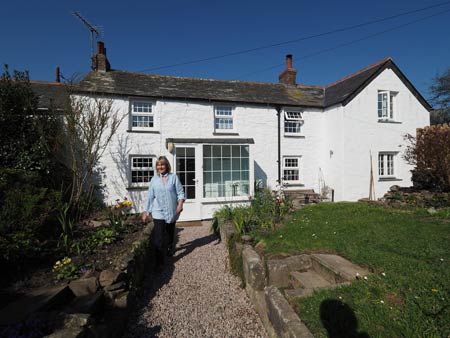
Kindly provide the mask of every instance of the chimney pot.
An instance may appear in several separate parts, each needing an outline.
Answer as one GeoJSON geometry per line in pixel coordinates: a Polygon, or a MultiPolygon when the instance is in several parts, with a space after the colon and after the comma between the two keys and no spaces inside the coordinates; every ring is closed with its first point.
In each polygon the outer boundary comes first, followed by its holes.
{"type": "Polygon", "coordinates": [[[60,68],[58,65],[56,68],[55,74],[56,73],[55,75],[56,77],[55,81],[58,83],[60,83],[60,68]]]}
{"type": "Polygon", "coordinates": [[[279,76],[279,82],[284,84],[288,86],[296,86],[296,78],[297,72],[294,68],[293,70],[292,54],[287,54],[286,57],[286,68],[279,76]]]}
{"type": "Polygon", "coordinates": [[[99,41],[97,43],[97,54],[105,55],[103,54],[105,54],[105,50],[104,43],[105,42],[99,41]]]}
{"type": "Polygon", "coordinates": [[[292,54],[287,54],[286,57],[286,69],[292,69],[292,54]]]}

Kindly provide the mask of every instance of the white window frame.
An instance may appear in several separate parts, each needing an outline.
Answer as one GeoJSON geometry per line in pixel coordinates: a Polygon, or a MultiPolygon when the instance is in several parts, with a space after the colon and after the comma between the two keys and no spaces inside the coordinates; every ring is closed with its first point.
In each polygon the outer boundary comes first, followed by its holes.
{"type": "Polygon", "coordinates": [[[301,175],[300,177],[301,171],[301,156],[284,156],[283,158],[282,175],[282,179],[284,183],[290,184],[294,183],[295,184],[299,184],[301,181],[301,175]],[[298,179],[296,180],[292,180],[286,179],[286,176],[285,171],[287,170],[298,170],[298,175],[297,173],[298,179]],[[287,161],[291,161],[293,160],[297,160],[297,166],[287,165],[287,161]]]}
{"type": "Polygon", "coordinates": [[[147,131],[155,130],[155,118],[154,109],[155,103],[152,101],[147,100],[143,99],[135,98],[130,100],[130,130],[147,131]],[[152,126],[133,126],[133,119],[135,116],[138,117],[144,117],[151,118],[151,120],[152,126]],[[137,108],[135,112],[136,105],[137,103],[142,104],[149,105],[150,109],[150,111],[138,111],[138,109],[137,108]]]}
{"type": "Polygon", "coordinates": [[[130,155],[129,160],[129,177],[130,187],[148,187],[151,179],[155,174],[156,168],[156,157],[153,155],[147,155],[138,154],[134,155],[130,155]],[[153,175],[150,176],[148,182],[133,182],[133,171],[153,171],[153,175]],[[150,166],[147,167],[139,166],[134,167],[134,159],[150,159],[151,161],[150,166]]]}
{"type": "Polygon", "coordinates": [[[217,133],[234,133],[236,129],[235,126],[234,115],[234,107],[230,105],[222,104],[218,104],[214,106],[214,131],[217,133]],[[231,120],[231,122],[232,128],[219,128],[218,129],[216,121],[219,119],[231,120]],[[221,110],[225,110],[225,109],[229,110],[230,114],[225,114],[221,113],[221,110]]]}
{"type": "Polygon", "coordinates": [[[397,96],[398,92],[385,90],[379,90],[377,97],[377,116],[379,121],[396,121],[398,114],[398,103],[397,96]],[[379,98],[384,96],[382,95],[386,95],[386,100],[379,98]],[[381,103],[381,109],[380,106],[380,101],[381,103]]]}
{"type": "Polygon", "coordinates": [[[284,120],[283,127],[284,135],[291,136],[297,136],[302,135],[302,127],[304,123],[303,116],[303,111],[297,110],[292,110],[288,109],[284,111],[284,120]],[[298,129],[298,131],[286,131],[286,125],[287,123],[296,124],[298,129]]]}
{"type": "Polygon", "coordinates": [[[385,151],[385,152],[382,151],[378,153],[378,175],[380,179],[391,178],[396,178],[396,173],[398,169],[397,166],[397,160],[396,158],[398,153],[396,152],[389,152],[385,151]]]}

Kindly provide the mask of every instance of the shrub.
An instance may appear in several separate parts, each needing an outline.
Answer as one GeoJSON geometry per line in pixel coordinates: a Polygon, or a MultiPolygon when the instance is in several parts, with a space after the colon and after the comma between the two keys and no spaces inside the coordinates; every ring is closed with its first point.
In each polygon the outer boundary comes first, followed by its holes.
{"type": "Polygon", "coordinates": [[[405,137],[410,143],[404,155],[405,160],[410,164],[415,165],[412,178],[414,186],[419,189],[425,189],[435,191],[450,191],[450,126],[446,124],[426,127],[418,130],[416,138],[409,135],[405,137]]]}

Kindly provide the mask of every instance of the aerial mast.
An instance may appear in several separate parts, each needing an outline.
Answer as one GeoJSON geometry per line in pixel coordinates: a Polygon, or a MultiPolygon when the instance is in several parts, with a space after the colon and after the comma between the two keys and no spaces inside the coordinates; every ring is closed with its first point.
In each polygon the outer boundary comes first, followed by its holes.
{"type": "Polygon", "coordinates": [[[94,47],[95,41],[94,43],[95,38],[97,38],[101,35],[100,30],[101,32],[101,28],[92,24],[88,21],[79,13],[75,11],[74,13],[73,11],[73,15],[77,18],[90,30],[91,36],[91,58],[94,57],[94,47]]]}

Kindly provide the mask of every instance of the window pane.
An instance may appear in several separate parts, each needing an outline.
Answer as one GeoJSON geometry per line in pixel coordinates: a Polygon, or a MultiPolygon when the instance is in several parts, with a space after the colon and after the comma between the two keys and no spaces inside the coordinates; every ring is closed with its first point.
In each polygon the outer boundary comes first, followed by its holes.
{"type": "Polygon", "coordinates": [[[231,158],[223,158],[222,161],[222,170],[231,170],[231,158]]]}
{"type": "Polygon", "coordinates": [[[213,182],[212,181],[212,172],[204,172],[203,179],[204,177],[204,182],[205,184],[213,182]]]}
{"type": "Polygon", "coordinates": [[[213,178],[212,182],[215,183],[221,183],[222,179],[221,172],[213,172],[213,178]]]}
{"type": "Polygon", "coordinates": [[[248,158],[244,158],[242,159],[241,160],[241,168],[239,169],[244,170],[248,170],[249,168],[249,162],[248,158]]]}
{"type": "Polygon", "coordinates": [[[195,159],[191,158],[187,158],[186,161],[186,171],[195,171],[195,159]]]}
{"type": "Polygon", "coordinates": [[[221,158],[214,158],[213,161],[213,169],[214,171],[218,171],[222,170],[222,162],[221,158]]]}
{"type": "Polygon", "coordinates": [[[232,116],[232,107],[226,106],[218,106],[220,107],[216,107],[216,115],[219,116],[232,116]]]}
{"type": "Polygon", "coordinates": [[[203,163],[203,170],[206,171],[212,171],[212,159],[208,158],[204,158],[203,163]]]}
{"type": "Polygon", "coordinates": [[[224,145],[223,147],[222,145],[222,157],[231,157],[231,146],[224,145]]]}
{"type": "Polygon", "coordinates": [[[212,152],[211,147],[210,145],[204,145],[203,148],[203,157],[210,157],[212,156],[212,152]]]}
{"type": "Polygon", "coordinates": [[[242,146],[241,149],[241,156],[247,158],[249,157],[249,146],[242,146]]]}
{"type": "Polygon", "coordinates": [[[232,157],[240,157],[240,148],[242,147],[238,146],[232,146],[232,157]]]}
{"type": "Polygon", "coordinates": [[[232,170],[240,170],[240,159],[238,158],[233,158],[232,161],[232,170]]]}
{"type": "Polygon", "coordinates": [[[178,148],[180,147],[176,147],[175,149],[177,157],[178,156],[186,157],[185,156],[186,148],[182,147],[178,148]]]}
{"type": "Polygon", "coordinates": [[[185,148],[186,150],[186,157],[195,157],[195,148],[187,147],[189,148],[185,148]]]}
{"type": "Polygon", "coordinates": [[[195,186],[186,186],[186,191],[185,189],[186,194],[186,198],[189,199],[195,199],[195,186]]]}
{"type": "Polygon", "coordinates": [[[149,116],[133,115],[132,118],[132,127],[140,127],[149,128],[153,127],[153,116],[149,116]]]}
{"type": "Polygon", "coordinates": [[[219,158],[221,157],[221,146],[212,146],[212,157],[219,158]]]}
{"type": "Polygon", "coordinates": [[[240,181],[240,171],[233,171],[232,174],[232,180],[235,181],[240,181]]]}

